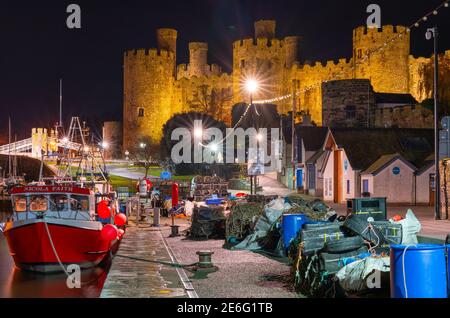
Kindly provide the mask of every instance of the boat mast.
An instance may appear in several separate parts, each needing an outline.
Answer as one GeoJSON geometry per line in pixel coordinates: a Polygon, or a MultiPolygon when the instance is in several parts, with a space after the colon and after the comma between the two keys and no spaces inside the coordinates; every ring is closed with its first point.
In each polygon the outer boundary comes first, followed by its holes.
{"type": "Polygon", "coordinates": [[[11,150],[11,118],[9,115],[8,120],[8,171],[9,177],[11,177],[12,171],[12,167],[11,150]]]}

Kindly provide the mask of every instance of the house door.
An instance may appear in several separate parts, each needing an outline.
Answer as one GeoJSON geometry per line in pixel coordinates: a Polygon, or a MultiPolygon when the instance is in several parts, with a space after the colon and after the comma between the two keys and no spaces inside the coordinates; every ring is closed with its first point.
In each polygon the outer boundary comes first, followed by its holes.
{"type": "Polygon", "coordinates": [[[429,177],[429,204],[430,206],[434,206],[435,204],[435,193],[436,189],[435,178],[435,174],[430,174],[429,177]]]}

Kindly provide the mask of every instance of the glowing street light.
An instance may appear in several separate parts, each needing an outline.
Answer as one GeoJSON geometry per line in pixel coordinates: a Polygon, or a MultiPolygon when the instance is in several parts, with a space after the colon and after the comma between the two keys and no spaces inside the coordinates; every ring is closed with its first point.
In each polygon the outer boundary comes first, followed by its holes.
{"type": "Polygon", "coordinates": [[[246,80],[245,85],[246,90],[251,94],[252,94],[256,93],[259,88],[259,84],[258,81],[252,78],[246,80]]]}
{"type": "Polygon", "coordinates": [[[105,141],[102,141],[99,145],[104,149],[108,149],[109,147],[109,143],[105,141]]]}
{"type": "Polygon", "coordinates": [[[68,137],[65,137],[61,140],[65,143],[67,143],[69,141],[68,137]]]}
{"type": "Polygon", "coordinates": [[[147,148],[146,147],[147,145],[145,143],[141,142],[139,146],[141,149],[147,148]]]}

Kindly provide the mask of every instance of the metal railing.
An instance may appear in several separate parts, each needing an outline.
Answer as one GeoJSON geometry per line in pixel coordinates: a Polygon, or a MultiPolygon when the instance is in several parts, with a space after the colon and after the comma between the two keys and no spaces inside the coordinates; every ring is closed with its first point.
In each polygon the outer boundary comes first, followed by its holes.
{"type": "MultiPolygon", "coordinates": [[[[31,152],[32,148],[32,138],[29,138],[22,140],[12,143],[0,146],[0,154],[12,154],[10,155],[20,154],[24,153],[31,152]]],[[[81,148],[81,144],[69,141],[65,142],[64,141],[60,141],[57,143],[58,147],[74,150],[80,150],[81,148]]]]}
{"type": "Polygon", "coordinates": [[[7,154],[20,153],[24,152],[31,151],[32,147],[32,138],[28,138],[23,140],[8,144],[1,146],[0,147],[0,153],[3,154],[7,154]]]}

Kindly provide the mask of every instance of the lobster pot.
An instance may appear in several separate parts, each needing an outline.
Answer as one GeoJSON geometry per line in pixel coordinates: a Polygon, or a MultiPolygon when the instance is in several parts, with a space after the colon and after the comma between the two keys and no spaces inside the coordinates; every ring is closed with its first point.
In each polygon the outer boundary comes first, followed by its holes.
{"type": "Polygon", "coordinates": [[[418,244],[409,246],[399,245],[392,245],[390,255],[390,264],[391,298],[447,298],[447,277],[446,254],[446,248],[444,245],[424,244],[418,244]]]}
{"type": "Polygon", "coordinates": [[[282,220],[282,234],[283,242],[285,250],[289,249],[290,242],[297,237],[298,232],[300,231],[302,227],[308,220],[307,216],[303,214],[284,214],[282,220]]]}

